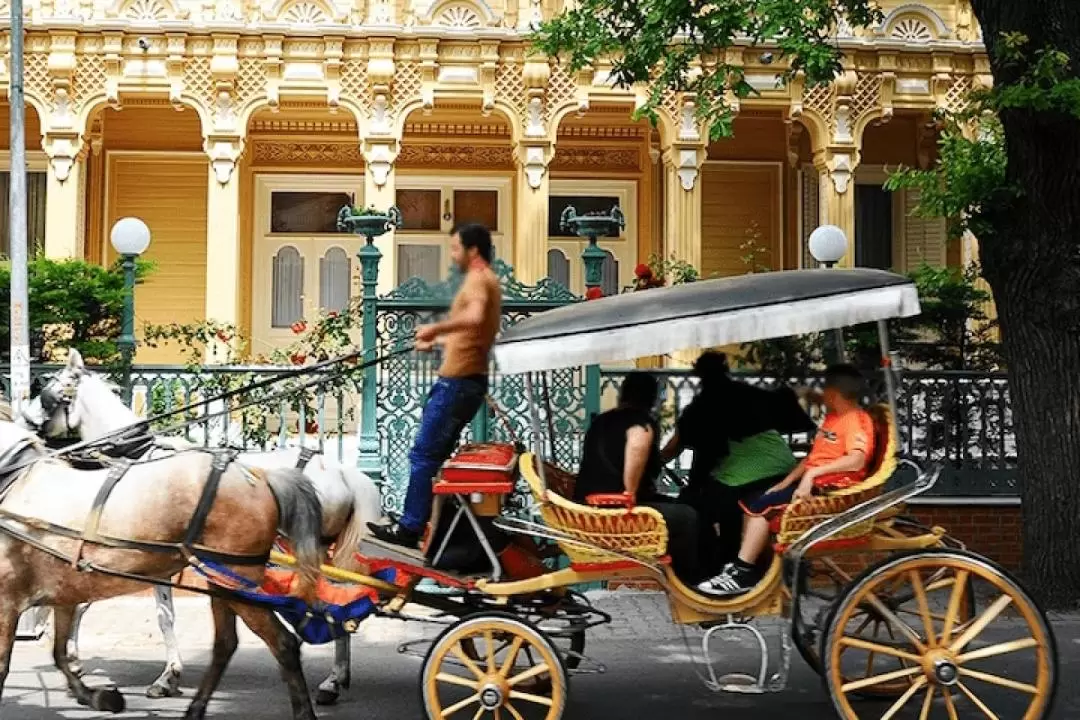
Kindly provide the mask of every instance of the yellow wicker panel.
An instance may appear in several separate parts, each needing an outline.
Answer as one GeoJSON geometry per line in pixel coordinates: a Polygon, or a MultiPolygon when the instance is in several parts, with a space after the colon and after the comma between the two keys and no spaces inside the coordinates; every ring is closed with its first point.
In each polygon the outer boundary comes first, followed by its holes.
{"type": "Polygon", "coordinates": [[[575,563],[600,563],[616,561],[621,558],[604,550],[616,551],[647,559],[655,559],[665,555],[667,543],[666,525],[660,513],[649,507],[638,507],[628,511],[624,509],[600,509],[574,503],[549,489],[545,490],[536,469],[536,456],[530,452],[520,458],[519,467],[541,510],[541,515],[547,527],[595,547],[589,548],[570,543],[559,542],[561,550],[575,563]]]}
{"type": "MultiPolygon", "coordinates": [[[[895,471],[897,464],[896,458],[898,446],[897,434],[894,420],[888,406],[874,406],[870,411],[875,423],[875,428],[885,426],[887,440],[878,469],[869,477],[856,485],[790,505],[783,514],[777,540],[779,545],[789,545],[810,529],[853,507],[880,495],[886,483],[895,471]]],[[[872,518],[840,532],[833,540],[857,538],[870,535],[876,519],[872,518]]],[[[875,432],[876,437],[880,438],[880,433],[875,432]]]]}

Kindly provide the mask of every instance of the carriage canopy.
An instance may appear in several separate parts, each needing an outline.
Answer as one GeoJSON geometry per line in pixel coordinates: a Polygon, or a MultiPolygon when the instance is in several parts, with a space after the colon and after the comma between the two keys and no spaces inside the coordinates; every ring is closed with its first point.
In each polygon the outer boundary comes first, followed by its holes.
{"type": "Polygon", "coordinates": [[[856,324],[917,315],[921,311],[916,288],[911,279],[886,271],[871,269],[818,269],[758,273],[622,294],[554,309],[525,319],[502,334],[494,349],[499,371],[512,374],[603,363],[629,361],[640,357],[817,332],[856,324]]]}

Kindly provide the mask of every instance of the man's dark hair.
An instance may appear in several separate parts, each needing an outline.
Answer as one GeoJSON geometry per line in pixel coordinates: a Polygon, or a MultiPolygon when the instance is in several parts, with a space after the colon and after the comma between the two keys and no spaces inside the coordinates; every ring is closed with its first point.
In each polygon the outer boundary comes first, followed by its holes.
{"type": "Polygon", "coordinates": [[[491,263],[493,258],[493,246],[490,230],[485,226],[478,223],[466,223],[453,229],[451,236],[457,234],[464,249],[476,248],[479,254],[487,263],[491,263]]]}
{"type": "Polygon", "coordinates": [[[713,386],[729,378],[730,370],[726,354],[718,351],[706,351],[695,361],[692,371],[693,375],[701,379],[703,386],[713,386]]]}
{"type": "Polygon", "coordinates": [[[659,393],[658,383],[655,375],[647,372],[631,372],[625,378],[620,388],[619,397],[619,404],[645,410],[651,410],[655,404],[659,393]]]}
{"type": "Polygon", "coordinates": [[[861,372],[854,366],[850,364],[835,364],[828,367],[825,372],[824,381],[825,387],[834,389],[850,402],[859,403],[865,390],[865,379],[861,372]]]}

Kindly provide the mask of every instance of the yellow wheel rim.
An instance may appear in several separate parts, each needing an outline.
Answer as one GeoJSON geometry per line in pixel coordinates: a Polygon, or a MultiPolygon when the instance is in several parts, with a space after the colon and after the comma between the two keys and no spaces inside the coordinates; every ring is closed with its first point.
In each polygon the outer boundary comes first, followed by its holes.
{"type": "Polygon", "coordinates": [[[842,600],[831,623],[826,650],[826,679],[838,713],[847,720],[887,720],[973,717],[994,720],[1042,720],[1049,712],[1056,676],[1054,641],[1045,618],[1025,591],[992,563],[959,551],[927,551],[890,560],[861,579],[842,600]],[[858,701],[864,695],[890,696],[888,702],[871,704],[858,701]],[[874,635],[867,632],[867,617],[888,631],[874,635]],[[969,612],[972,595],[975,600],[975,613],[969,612]]]}
{"type": "Polygon", "coordinates": [[[435,641],[425,661],[421,681],[422,700],[429,720],[479,720],[493,718],[497,720],[559,720],[565,707],[567,683],[561,659],[552,644],[534,627],[516,618],[486,615],[465,620],[451,627],[435,641]]]}

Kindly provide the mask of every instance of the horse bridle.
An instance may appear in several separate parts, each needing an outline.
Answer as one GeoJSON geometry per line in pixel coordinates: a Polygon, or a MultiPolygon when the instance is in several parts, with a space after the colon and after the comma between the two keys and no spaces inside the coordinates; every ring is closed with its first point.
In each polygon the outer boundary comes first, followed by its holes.
{"type": "Polygon", "coordinates": [[[78,383],[70,384],[60,381],[60,373],[55,373],[44,386],[39,394],[39,401],[45,414],[45,421],[39,427],[32,419],[24,417],[29,423],[36,426],[35,430],[40,431],[48,422],[54,418],[59,410],[63,409],[65,429],[68,435],[76,429],[71,426],[70,419],[71,407],[77,397],[78,383]]]}

